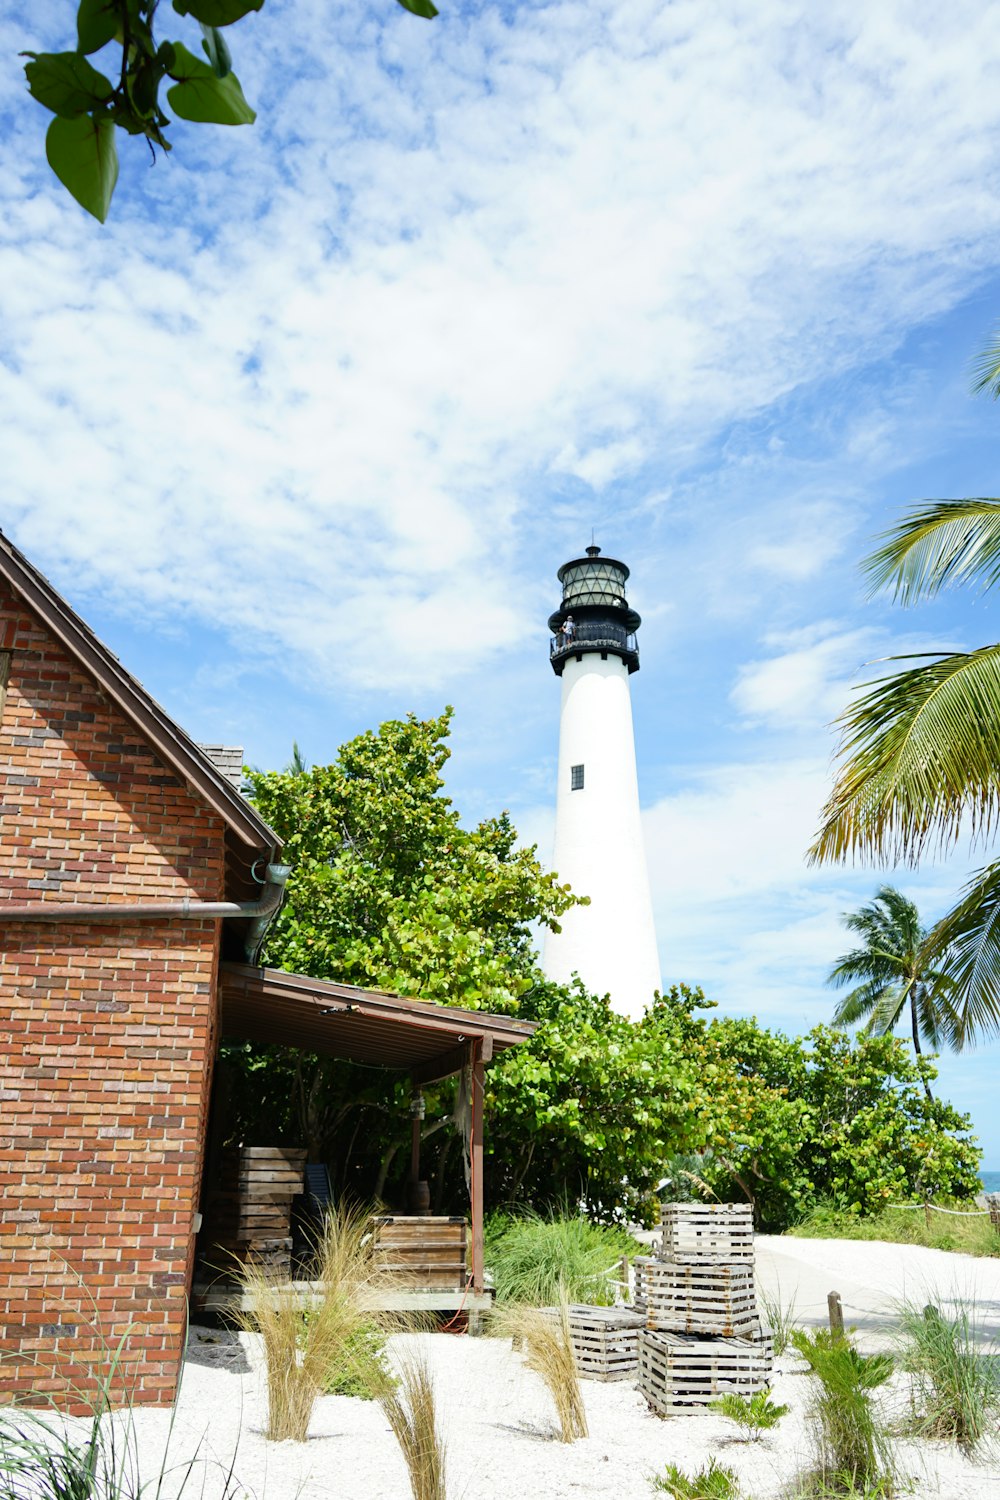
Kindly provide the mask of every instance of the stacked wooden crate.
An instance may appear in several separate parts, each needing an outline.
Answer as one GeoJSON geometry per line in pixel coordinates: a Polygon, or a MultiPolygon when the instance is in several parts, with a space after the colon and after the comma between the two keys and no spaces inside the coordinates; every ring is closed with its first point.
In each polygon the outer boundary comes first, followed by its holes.
{"type": "Polygon", "coordinates": [[[219,1188],[211,1200],[208,1234],[212,1249],[207,1259],[223,1272],[250,1257],[278,1277],[291,1277],[291,1225],[292,1199],[302,1192],[306,1150],[260,1147],[240,1147],[223,1150],[220,1161],[219,1188]]]}
{"type": "MultiPolygon", "coordinates": [[[[638,1366],[638,1351],[640,1331],[646,1322],[643,1314],[628,1308],[573,1304],[567,1308],[571,1340],[578,1371],[581,1377],[607,1382],[635,1379],[638,1366]]],[[[561,1308],[543,1308],[542,1314],[555,1320],[561,1317],[561,1308]]]]}
{"type": "Polygon", "coordinates": [[[374,1218],[376,1256],[380,1269],[392,1276],[402,1289],[449,1290],[464,1291],[467,1280],[467,1248],[468,1226],[464,1217],[383,1215],[374,1218]]]}
{"type": "Polygon", "coordinates": [[[762,1328],[756,1311],[752,1214],[749,1205],[697,1204],[664,1204],[659,1254],[635,1261],[635,1307],[643,1316],[645,1325],[638,1338],[638,1384],[652,1408],[664,1414],[681,1407],[702,1405],[728,1392],[750,1395],[769,1386],[773,1363],[773,1345],[769,1334],[762,1328]]]}

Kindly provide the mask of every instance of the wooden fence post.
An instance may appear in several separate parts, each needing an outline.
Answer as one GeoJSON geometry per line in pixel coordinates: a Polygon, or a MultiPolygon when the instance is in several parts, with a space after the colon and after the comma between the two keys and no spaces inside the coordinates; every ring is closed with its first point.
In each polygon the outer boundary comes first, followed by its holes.
{"type": "Polygon", "coordinates": [[[829,1320],[831,1332],[835,1338],[842,1338],[844,1333],[844,1323],[842,1303],[839,1292],[831,1291],[828,1295],[828,1304],[829,1320]]]}

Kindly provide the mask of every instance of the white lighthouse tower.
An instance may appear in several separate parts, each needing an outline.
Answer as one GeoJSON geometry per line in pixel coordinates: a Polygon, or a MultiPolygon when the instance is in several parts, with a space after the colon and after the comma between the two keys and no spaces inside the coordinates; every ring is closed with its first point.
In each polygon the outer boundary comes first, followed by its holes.
{"type": "Polygon", "coordinates": [[[549,617],[551,664],[562,685],[556,821],[553,866],[561,882],[569,882],[575,894],[590,896],[590,905],[571,908],[561,919],[562,932],[545,934],[543,969],[552,980],[567,982],[576,971],[592,993],[609,993],[615,1010],[636,1018],[651,1001],[661,979],[640,817],[629,679],[639,666],[636,632],[641,621],[624,596],[630,569],[622,562],[603,557],[595,545],[557,571],[563,590],[562,605],[549,617]]]}

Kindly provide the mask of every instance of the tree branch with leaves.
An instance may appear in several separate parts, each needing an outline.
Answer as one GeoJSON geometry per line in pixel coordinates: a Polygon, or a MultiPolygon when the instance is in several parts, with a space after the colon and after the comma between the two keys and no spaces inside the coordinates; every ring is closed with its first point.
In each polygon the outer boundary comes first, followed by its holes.
{"type": "MultiPolygon", "coordinates": [[[[165,108],[176,117],[193,123],[235,126],[253,123],[257,115],[246,100],[233,66],[226,31],[236,23],[262,8],[266,0],[171,0],[173,13],[198,25],[203,59],[178,40],[164,39],[159,33],[160,0],[80,0],[77,10],[77,42],[74,50],[59,52],[22,52],[30,94],[54,116],[46,135],[46,157],[55,175],[82,207],[102,223],[106,221],[119,175],[118,132],[144,139],[155,159],[157,150],[168,152],[172,144],[164,132],[173,123],[165,108]],[[96,68],[88,59],[100,53],[112,76],[96,68]]],[[[439,14],[431,0],[397,0],[404,9],[428,20],[439,14]]]]}

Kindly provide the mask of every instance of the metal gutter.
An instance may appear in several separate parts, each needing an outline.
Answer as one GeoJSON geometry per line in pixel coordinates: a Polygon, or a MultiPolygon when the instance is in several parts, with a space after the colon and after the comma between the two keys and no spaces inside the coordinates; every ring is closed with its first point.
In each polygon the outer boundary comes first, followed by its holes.
{"type": "Polygon", "coordinates": [[[106,921],[115,922],[231,918],[250,919],[253,923],[245,941],[248,963],[254,961],[268,927],[280,908],[291,866],[271,863],[267,865],[261,898],[252,902],[211,902],[186,897],[179,901],[140,903],[40,901],[21,905],[0,901],[0,927],[18,923],[61,923],[106,921]]]}

